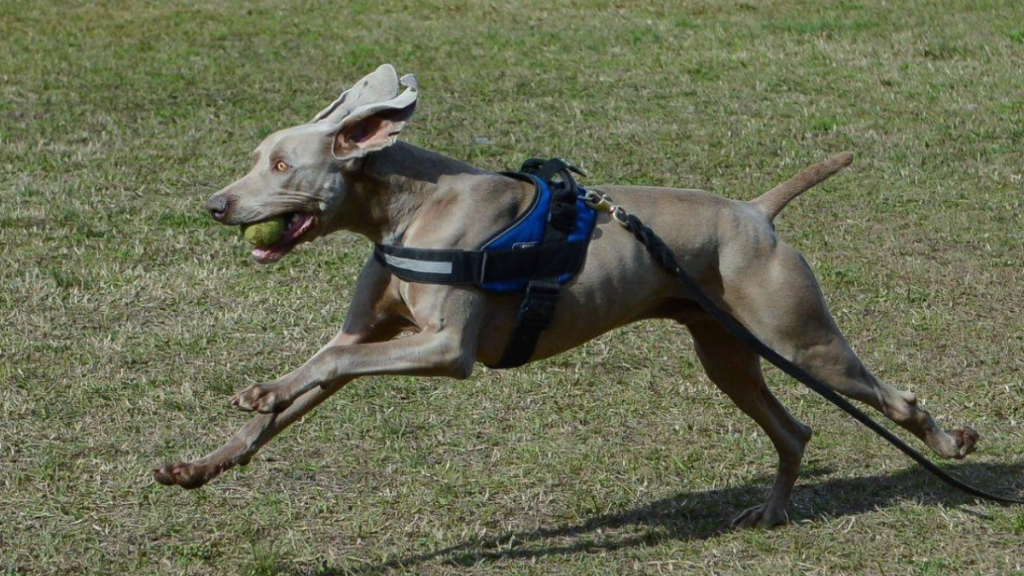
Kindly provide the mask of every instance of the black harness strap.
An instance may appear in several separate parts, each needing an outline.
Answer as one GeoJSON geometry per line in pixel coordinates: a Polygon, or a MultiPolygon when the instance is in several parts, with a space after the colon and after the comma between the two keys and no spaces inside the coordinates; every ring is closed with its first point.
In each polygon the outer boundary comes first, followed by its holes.
{"type": "MultiPolygon", "coordinates": [[[[539,270],[531,278],[523,296],[512,333],[501,359],[491,368],[513,368],[526,364],[532,356],[541,333],[551,325],[560,295],[559,274],[546,274],[539,270]]],[[[538,159],[532,159],[525,161],[520,171],[534,174],[548,185],[551,192],[551,204],[544,236],[540,246],[555,246],[563,248],[569,245],[566,241],[568,235],[574,228],[577,216],[576,202],[579,189],[569,170],[582,174],[578,169],[558,158],[554,158],[545,162],[538,159]],[[559,176],[559,180],[554,180],[554,176],[559,176]]],[[[581,243],[585,252],[587,243],[581,243]]]]}
{"type": "Polygon", "coordinates": [[[541,333],[551,325],[560,295],[560,288],[556,279],[533,279],[527,286],[516,318],[513,330],[502,357],[497,363],[488,367],[496,369],[514,368],[526,364],[534,352],[541,333]]]}
{"type": "Polygon", "coordinates": [[[491,250],[425,249],[377,244],[373,254],[378,262],[401,279],[412,282],[451,285],[475,285],[528,278],[556,276],[577,271],[582,264],[587,248],[587,242],[555,243],[547,241],[518,248],[491,250]]]}

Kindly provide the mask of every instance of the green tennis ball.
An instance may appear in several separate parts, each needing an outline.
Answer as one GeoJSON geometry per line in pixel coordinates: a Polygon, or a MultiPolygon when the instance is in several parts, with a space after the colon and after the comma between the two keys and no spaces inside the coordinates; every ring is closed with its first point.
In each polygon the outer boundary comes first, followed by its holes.
{"type": "Polygon", "coordinates": [[[241,231],[246,241],[257,247],[268,247],[279,241],[284,234],[287,228],[287,220],[283,217],[276,217],[262,222],[242,226],[241,231]]]}

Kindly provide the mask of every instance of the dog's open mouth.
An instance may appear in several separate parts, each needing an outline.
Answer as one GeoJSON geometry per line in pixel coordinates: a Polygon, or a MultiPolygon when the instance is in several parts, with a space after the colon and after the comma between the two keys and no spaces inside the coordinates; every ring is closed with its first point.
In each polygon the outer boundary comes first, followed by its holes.
{"type": "Polygon", "coordinates": [[[278,261],[302,241],[304,236],[310,232],[316,223],[316,215],[301,213],[292,213],[287,219],[287,227],[282,237],[270,246],[256,247],[252,250],[252,256],[259,264],[268,264],[278,261]]]}

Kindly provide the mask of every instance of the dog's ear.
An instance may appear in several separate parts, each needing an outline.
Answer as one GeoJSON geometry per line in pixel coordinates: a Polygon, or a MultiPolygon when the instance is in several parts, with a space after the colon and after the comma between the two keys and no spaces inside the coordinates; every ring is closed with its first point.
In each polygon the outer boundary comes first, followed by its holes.
{"type": "Polygon", "coordinates": [[[354,158],[384,148],[393,144],[407,121],[411,118],[415,110],[418,93],[418,86],[415,76],[410,74],[401,78],[400,83],[407,89],[396,96],[397,86],[389,99],[364,104],[354,109],[342,119],[334,137],[333,153],[336,158],[354,158]]]}
{"type": "Polygon", "coordinates": [[[390,64],[383,64],[373,72],[365,76],[346,90],[330,105],[321,111],[313,118],[312,122],[333,125],[339,124],[342,120],[356,109],[362,106],[391,99],[399,93],[399,80],[395,68],[390,64]]]}

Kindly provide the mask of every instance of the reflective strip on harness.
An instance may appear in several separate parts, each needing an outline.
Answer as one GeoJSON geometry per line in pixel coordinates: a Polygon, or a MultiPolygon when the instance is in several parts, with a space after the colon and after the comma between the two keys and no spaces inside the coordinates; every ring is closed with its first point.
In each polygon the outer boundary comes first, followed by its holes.
{"type": "Polygon", "coordinates": [[[453,270],[453,264],[450,262],[418,260],[386,254],[382,254],[385,264],[390,267],[408,271],[429,274],[451,275],[453,270]]]}
{"type": "Polygon", "coordinates": [[[425,249],[385,245],[375,245],[374,255],[377,261],[398,278],[410,282],[452,285],[475,285],[487,291],[503,293],[521,291],[531,278],[572,275],[581,267],[586,254],[588,242],[582,240],[573,242],[543,242],[519,248],[488,250],[425,249]]]}

